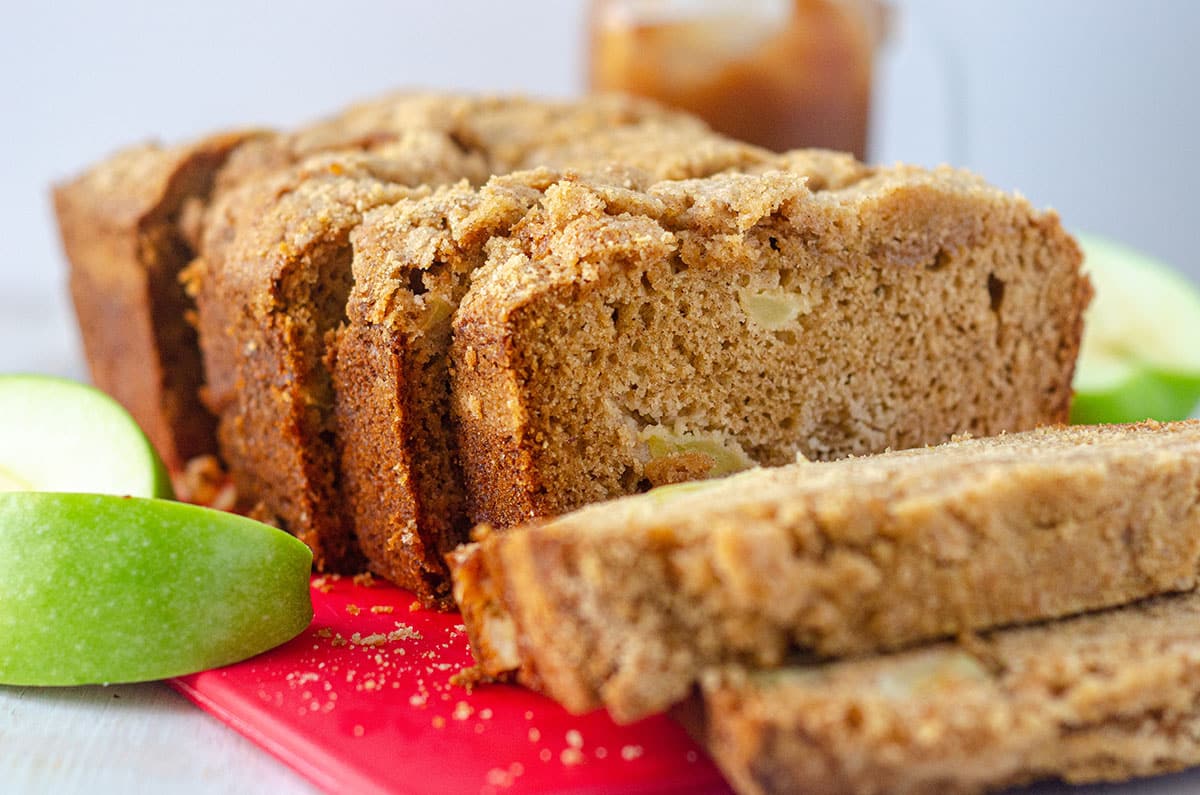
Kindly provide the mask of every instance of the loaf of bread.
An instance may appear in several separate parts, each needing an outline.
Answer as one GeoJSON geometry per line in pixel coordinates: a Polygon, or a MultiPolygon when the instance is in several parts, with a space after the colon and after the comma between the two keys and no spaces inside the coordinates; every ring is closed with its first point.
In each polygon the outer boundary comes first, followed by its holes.
{"type": "Polygon", "coordinates": [[[1154,596],[1195,588],[1200,551],[1200,423],[1027,430],[1065,421],[1089,284],[1059,219],[960,170],[869,167],[844,154],[805,150],[778,155],[714,134],[695,118],[635,99],[599,96],[571,102],[405,92],[360,105],[295,132],[236,131],[176,147],[142,146],[121,153],[54,191],[72,289],[93,379],[129,408],[173,469],[217,446],[236,482],[240,509],[293,532],[312,548],[318,569],[379,572],[437,608],[460,603],[482,677],[517,678],[579,712],[603,706],[624,722],[689,701],[692,726],[737,787],[748,792],[978,791],[1047,776],[1099,781],[1195,763],[1198,598],[1154,596]],[[900,649],[960,634],[964,644],[900,649]],[[994,628],[1058,618],[1041,628],[994,628]],[[477,542],[455,550],[478,521],[477,542]]]}
{"type": "Polygon", "coordinates": [[[861,660],[791,666],[772,672],[714,671],[703,677],[702,697],[680,715],[705,745],[734,788],[743,795],[921,795],[968,795],[1046,779],[1060,779],[1073,783],[1115,781],[1179,770],[1200,763],[1200,596],[1191,593],[1028,628],[1006,630],[960,645],[944,644],[861,660]]]}
{"type": "MultiPolygon", "coordinates": [[[[296,133],[230,136],[167,156],[157,149],[138,154],[128,172],[158,171],[180,187],[151,212],[174,247],[169,267],[154,270],[159,285],[176,284],[182,264],[196,312],[177,289],[171,306],[152,307],[144,291],[129,293],[82,281],[80,316],[100,327],[93,362],[131,363],[119,352],[165,336],[177,340],[169,352],[148,356],[143,378],[122,378],[143,423],[173,405],[149,382],[187,383],[188,409],[158,435],[172,465],[210,448],[211,421],[194,397],[200,357],[183,317],[194,313],[203,350],[203,405],[219,418],[220,451],[235,478],[241,509],[290,530],[313,547],[318,567],[353,571],[365,563],[432,604],[447,606],[451,595],[443,555],[463,540],[471,521],[511,524],[661,484],[806,457],[827,458],[941,441],[953,433],[1018,430],[1064,418],[1087,283],[1079,271],[1079,254],[1054,217],[960,172],[868,168],[848,156],[808,150],[779,156],[713,134],[693,118],[641,101],[606,96],[562,103],[471,96],[402,94],[358,106],[296,133]],[[122,333],[114,302],[139,302],[145,321],[122,333]]],[[[93,228],[71,237],[96,248],[131,246],[139,253],[103,272],[118,284],[158,255],[143,232],[123,230],[101,246],[93,228]]],[[[121,202],[101,166],[86,193],[100,220],[121,202]]]]}
{"type": "Polygon", "coordinates": [[[678,485],[506,531],[491,531],[451,556],[456,594],[482,674],[516,678],[551,695],[575,713],[603,706],[622,722],[660,711],[685,697],[703,670],[724,663],[774,669],[796,653],[827,657],[864,653],[985,628],[1064,616],[1196,586],[1200,552],[1200,420],[1171,424],[1052,428],[866,457],[757,470],[709,483],[678,485]]]}

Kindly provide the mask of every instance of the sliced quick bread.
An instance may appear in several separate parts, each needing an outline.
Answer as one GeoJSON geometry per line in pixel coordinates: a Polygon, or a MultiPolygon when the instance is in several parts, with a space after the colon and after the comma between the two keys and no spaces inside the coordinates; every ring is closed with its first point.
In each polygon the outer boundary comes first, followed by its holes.
{"type": "Polygon", "coordinates": [[[580,713],[604,705],[621,722],[657,712],[684,698],[704,669],[730,662],[754,668],[781,667],[795,653],[828,657],[893,649],[935,638],[1120,605],[1141,598],[1195,587],[1200,556],[1200,420],[1171,424],[1052,428],[861,458],[756,470],[709,483],[674,486],[505,531],[492,531],[451,555],[455,589],[481,673],[492,677],[514,676],[580,713]]]}

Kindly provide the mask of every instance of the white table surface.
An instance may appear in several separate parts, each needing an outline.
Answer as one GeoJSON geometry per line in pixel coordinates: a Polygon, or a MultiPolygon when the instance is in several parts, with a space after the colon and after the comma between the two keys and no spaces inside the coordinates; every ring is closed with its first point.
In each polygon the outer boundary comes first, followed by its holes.
{"type": "Polygon", "coordinates": [[[307,781],[246,739],[198,709],[163,683],[65,688],[0,687],[0,793],[88,793],[94,795],[113,793],[270,793],[274,795],[307,795],[318,791],[307,781]]]}
{"type": "MultiPolygon", "coordinates": [[[[103,687],[40,688],[0,686],[0,793],[33,793],[115,795],[144,792],[165,793],[271,793],[275,795],[308,795],[317,791],[308,781],[242,736],[192,705],[163,682],[103,687]]],[[[73,322],[62,296],[15,292],[0,293],[0,373],[25,371],[84,377],[73,322]]],[[[1116,786],[1071,788],[1046,784],[1027,791],[1039,795],[1069,791],[1078,795],[1169,795],[1200,792],[1200,770],[1190,773],[1116,786]]]]}

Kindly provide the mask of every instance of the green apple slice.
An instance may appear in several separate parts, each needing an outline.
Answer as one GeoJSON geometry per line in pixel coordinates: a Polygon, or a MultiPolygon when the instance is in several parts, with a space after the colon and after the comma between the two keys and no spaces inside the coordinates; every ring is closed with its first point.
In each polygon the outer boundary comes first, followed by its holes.
{"type": "Polygon", "coordinates": [[[148,497],[170,497],[172,493],[168,472],[146,436],[125,409],[101,391],[73,381],[38,375],[1,375],[0,380],[0,491],[61,491],[115,494],[148,497]]]}
{"type": "Polygon", "coordinates": [[[1075,395],[1070,419],[1078,423],[1132,422],[1150,418],[1166,421],[1187,418],[1200,399],[1200,293],[1189,281],[1162,263],[1121,245],[1090,236],[1079,236],[1085,253],[1085,266],[1095,288],[1095,297],[1085,316],[1085,329],[1074,382],[1075,395]]]}
{"type": "Polygon", "coordinates": [[[26,492],[0,494],[0,683],[22,685],[70,685],[144,681],[195,672],[245,659],[289,640],[305,629],[312,618],[309,584],[311,552],[303,543],[282,531],[244,517],[171,501],[106,495],[26,492]]]}

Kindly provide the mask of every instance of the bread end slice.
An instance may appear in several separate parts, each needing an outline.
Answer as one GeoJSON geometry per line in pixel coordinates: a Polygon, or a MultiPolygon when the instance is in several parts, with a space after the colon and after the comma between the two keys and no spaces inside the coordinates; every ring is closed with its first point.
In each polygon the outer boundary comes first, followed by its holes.
{"type": "Polygon", "coordinates": [[[188,144],[170,147],[148,144],[124,150],[72,180],[54,187],[53,198],[63,246],[70,265],[69,283],[88,366],[94,383],[125,406],[144,430],[170,469],[179,470],[193,457],[215,452],[214,419],[198,399],[202,371],[196,334],[186,318],[195,310],[178,279],[181,271],[194,257],[194,230],[187,228],[208,200],[217,171],[236,147],[265,134],[255,131],[239,131],[214,135],[188,144]]]}
{"type": "Polygon", "coordinates": [[[1116,781],[1174,771],[1200,762],[1200,595],[1160,597],[1143,603],[1033,627],[998,631],[968,645],[943,644],[861,660],[792,666],[770,673],[731,669],[709,671],[685,726],[704,743],[739,794],[818,793],[825,795],[882,795],[886,793],[979,793],[1046,779],[1059,779],[1072,783],[1116,781]]]}

